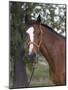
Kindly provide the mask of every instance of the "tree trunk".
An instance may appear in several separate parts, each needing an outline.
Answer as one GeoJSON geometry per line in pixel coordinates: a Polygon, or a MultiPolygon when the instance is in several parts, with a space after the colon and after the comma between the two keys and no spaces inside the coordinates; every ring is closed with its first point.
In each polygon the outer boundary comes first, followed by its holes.
{"type": "Polygon", "coordinates": [[[15,73],[14,78],[15,76],[13,84],[13,88],[19,88],[28,87],[28,80],[26,72],[26,64],[25,66],[23,55],[24,57],[24,52],[22,48],[21,47],[18,51],[17,57],[15,61],[15,71],[14,75],[15,73]]]}

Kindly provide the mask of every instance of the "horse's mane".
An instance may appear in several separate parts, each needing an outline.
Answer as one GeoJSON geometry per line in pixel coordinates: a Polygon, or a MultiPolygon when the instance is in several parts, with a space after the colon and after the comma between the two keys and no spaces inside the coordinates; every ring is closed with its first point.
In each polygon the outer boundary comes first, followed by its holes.
{"type": "MultiPolygon", "coordinates": [[[[59,36],[63,38],[66,38],[64,37],[55,31],[49,26],[45,24],[41,23],[41,25],[48,28],[48,30],[59,36]]],[[[34,24],[38,24],[40,23],[34,20],[30,20],[27,24],[28,27],[34,24]]]]}
{"type": "Polygon", "coordinates": [[[41,24],[42,26],[47,27],[49,31],[50,31],[63,38],[66,38],[64,37],[52,29],[52,28],[45,24],[41,24]]]}

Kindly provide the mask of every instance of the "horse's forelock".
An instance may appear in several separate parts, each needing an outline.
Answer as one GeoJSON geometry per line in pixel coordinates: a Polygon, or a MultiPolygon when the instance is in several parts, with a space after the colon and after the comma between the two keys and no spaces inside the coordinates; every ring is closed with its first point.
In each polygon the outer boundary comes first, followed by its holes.
{"type": "Polygon", "coordinates": [[[26,25],[29,27],[33,26],[34,24],[38,25],[40,23],[34,20],[30,20],[29,23],[28,21],[26,25]]]}

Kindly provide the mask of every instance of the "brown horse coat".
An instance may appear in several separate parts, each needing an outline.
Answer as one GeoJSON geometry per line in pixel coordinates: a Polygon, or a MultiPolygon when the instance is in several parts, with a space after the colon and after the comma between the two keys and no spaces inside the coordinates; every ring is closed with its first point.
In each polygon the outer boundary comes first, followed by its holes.
{"type": "Polygon", "coordinates": [[[54,32],[53,32],[50,30],[47,29],[49,28],[42,25],[41,28],[43,30],[43,34],[42,43],[40,46],[40,50],[43,56],[46,57],[47,60],[49,65],[50,77],[51,75],[52,79],[56,85],[64,85],[65,83],[65,38],[64,38],[60,36],[54,32]]]}

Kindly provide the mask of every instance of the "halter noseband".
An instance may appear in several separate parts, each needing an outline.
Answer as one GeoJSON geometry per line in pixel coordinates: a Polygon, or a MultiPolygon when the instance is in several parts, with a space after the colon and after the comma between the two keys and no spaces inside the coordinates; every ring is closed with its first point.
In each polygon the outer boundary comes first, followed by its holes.
{"type": "Polygon", "coordinates": [[[42,42],[42,34],[41,25],[40,23],[40,27],[41,35],[39,44],[38,44],[35,42],[33,42],[29,41],[28,46],[31,44],[35,45],[38,49],[38,51],[42,42]]]}

